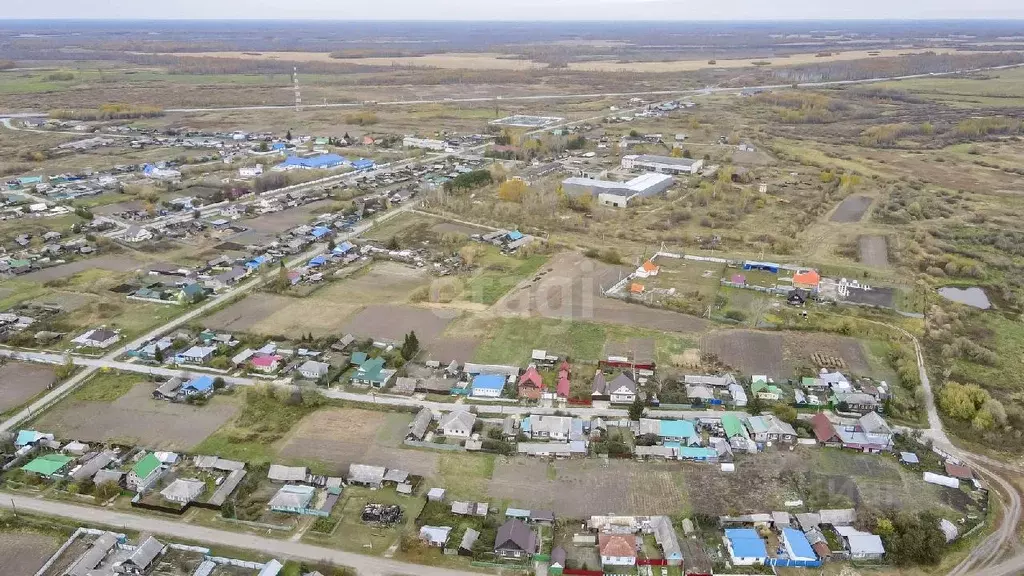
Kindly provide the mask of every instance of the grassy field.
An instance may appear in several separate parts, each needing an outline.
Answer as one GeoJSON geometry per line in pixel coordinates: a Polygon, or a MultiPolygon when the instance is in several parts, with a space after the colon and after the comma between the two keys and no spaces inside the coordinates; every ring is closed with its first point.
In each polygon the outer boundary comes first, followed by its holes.
{"type": "Polygon", "coordinates": [[[84,402],[113,402],[128,393],[141,379],[138,374],[112,371],[102,368],[98,373],[81,386],[72,392],[67,398],[73,401],[84,402]]]}
{"type": "Polygon", "coordinates": [[[549,260],[547,255],[533,255],[525,259],[516,258],[504,255],[494,247],[488,246],[484,256],[477,262],[481,268],[480,272],[472,275],[466,283],[460,299],[480,304],[491,305],[495,303],[519,282],[537,272],[549,260]]]}
{"type": "Polygon", "coordinates": [[[494,472],[496,456],[489,454],[473,454],[447,453],[442,455],[439,463],[440,473],[439,480],[448,492],[445,497],[482,501],[487,501],[487,485],[494,472]]]}

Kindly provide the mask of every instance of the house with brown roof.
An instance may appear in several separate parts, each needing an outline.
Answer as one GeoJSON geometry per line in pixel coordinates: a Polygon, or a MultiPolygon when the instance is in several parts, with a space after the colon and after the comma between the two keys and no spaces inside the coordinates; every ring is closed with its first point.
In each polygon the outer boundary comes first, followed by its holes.
{"type": "Polygon", "coordinates": [[[973,480],[974,477],[973,472],[969,467],[962,465],[946,462],[945,467],[946,475],[962,480],[973,480]]]}
{"type": "Polygon", "coordinates": [[[603,533],[599,535],[599,548],[602,566],[633,566],[636,564],[637,544],[637,537],[633,534],[613,534],[603,533]]]}
{"type": "Polygon", "coordinates": [[[607,390],[607,381],[602,371],[598,370],[595,375],[592,385],[592,392],[591,396],[592,400],[610,400],[607,390]]]}

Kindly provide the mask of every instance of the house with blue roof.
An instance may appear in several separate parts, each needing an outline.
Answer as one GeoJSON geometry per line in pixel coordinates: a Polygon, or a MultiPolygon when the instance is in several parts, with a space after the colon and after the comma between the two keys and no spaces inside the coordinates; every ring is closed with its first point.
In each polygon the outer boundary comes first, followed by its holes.
{"type": "Polygon", "coordinates": [[[212,376],[205,375],[194,378],[181,386],[180,392],[186,396],[198,395],[207,395],[213,392],[214,384],[214,379],[212,376]]]}
{"type": "Polygon", "coordinates": [[[517,241],[523,239],[524,235],[517,230],[513,230],[506,234],[506,239],[511,242],[517,241]]]}
{"type": "Polygon", "coordinates": [[[266,256],[261,255],[255,257],[251,259],[245,263],[245,267],[249,270],[256,270],[260,268],[264,265],[270,261],[266,256]]]}
{"type": "Polygon", "coordinates": [[[324,255],[319,255],[309,260],[308,266],[312,268],[316,268],[322,266],[327,263],[327,259],[324,255]]]}
{"type": "Polygon", "coordinates": [[[332,254],[338,256],[342,256],[354,249],[354,245],[347,241],[346,241],[337,246],[332,250],[332,254]]]}
{"type": "Polygon", "coordinates": [[[701,442],[701,435],[697,432],[693,422],[686,420],[665,420],[644,418],[640,420],[639,432],[641,436],[648,435],[658,436],[659,441],[667,445],[670,442],[677,444],[691,446],[699,446],[701,442]]]}
{"type": "Polygon", "coordinates": [[[274,171],[287,171],[297,169],[327,169],[339,167],[349,162],[346,158],[336,154],[324,154],[317,156],[305,158],[293,155],[287,157],[285,161],[273,168],[274,171]]]}
{"type": "Polygon", "coordinates": [[[682,460],[688,460],[705,462],[717,459],[718,458],[718,454],[716,450],[708,447],[680,446],[678,450],[678,458],[682,460]]]}
{"type": "Polygon", "coordinates": [[[331,235],[332,231],[329,227],[323,226],[314,227],[310,234],[314,239],[319,240],[327,237],[331,235]]]}
{"type": "Polygon", "coordinates": [[[53,440],[54,438],[53,434],[42,433],[34,430],[20,430],[15,440],[15,448],[21,448],[29,445],[33,445],[42,440],[53,440]]]}
{"type": "Polygon", "coordinates": [[[360,159],[354,161],[351,163],[354,169],[358,171],[361,171],[373,169],[375,166],[375,162],[370,159],[360,159]]]}
{"type": "Polygon", "coordinates": [[[498,374],[480,374],[473,378],[472,382],[470,395],[473,397],[494,398],[500,397],[505,385],[505,376],[498,374]]]}
{"type": "Polygon", "coordinates": [[[724,540],[730,555],[731,563],[738,566],[748,566],[756,564],[765,564],[768,559],[766,545],[755,529],[748,528],[739,528],[737,529],[726,529],[724,540]]]}
{"type": "Polygon", "coordinates": [[[272,144],[271,143],[270,149],[273,151],[284,151],[287,147],[286,143],[282,142],[276,142],[272,144]]]}
{"type": "Polygon", "coordinates": [[[783,528],[781,535],[781,543],[785,551],[788,558],[793,561],[814,562],[817,560],[817,556],[808,540],[802,531],[791,528],[783,528]]]}

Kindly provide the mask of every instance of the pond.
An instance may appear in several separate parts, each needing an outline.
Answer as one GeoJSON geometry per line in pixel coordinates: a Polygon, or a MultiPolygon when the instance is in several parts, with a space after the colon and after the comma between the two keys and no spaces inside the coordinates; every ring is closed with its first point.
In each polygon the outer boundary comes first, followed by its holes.
{"type": "Polygon", "coordinates": [[[945,298],[952,301],[981,309],[987,309],[991,308],[991,304],[985,293],[981,288],[975,287],[971,287],[964,289],[953,287],[943,287],[938,290],[938,293],[945,298]]]}

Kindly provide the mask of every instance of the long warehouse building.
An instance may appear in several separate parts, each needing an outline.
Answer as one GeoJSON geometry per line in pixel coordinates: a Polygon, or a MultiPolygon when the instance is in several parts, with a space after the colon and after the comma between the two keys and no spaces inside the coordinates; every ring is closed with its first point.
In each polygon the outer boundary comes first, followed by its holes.
{"type": "Polygon", "coordinates": [[[679,158],[664,156],[648,155],[628,155],[623,157],[621,161],[621,168],[628,170],[641,170],[666,174],[697,174],[703,166],[703,160],[699,159],[679,158]]]}
{"type": "Polygon", "coordinates": [[[626,182],[619,182],[579,177],[568,178],[562,182],[562,188],[564,193],[572,197],[590,195],[603,205],[618,207],[628,206],[630,202],[637,198],[643,198],[661,194],[673,186],[674,180],[670,175],[649,173],[641,175],[626,182]]]}

